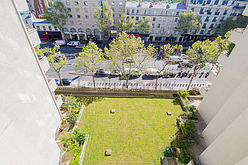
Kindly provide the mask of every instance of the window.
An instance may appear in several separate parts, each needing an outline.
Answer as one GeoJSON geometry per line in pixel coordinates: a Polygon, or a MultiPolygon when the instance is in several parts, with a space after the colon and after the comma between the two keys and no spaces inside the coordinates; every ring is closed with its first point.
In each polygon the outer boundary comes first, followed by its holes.
{"type": "Polygon", "coordinates": [[[137,10],[136,13],[137,15],[139,12],[139,10],[137,10]]]}
{"type": "Polygon", "coordinates": [[[70,14],[68,14],[69,18],[72,18],[72,15],[70,14]]]}
{"type": "Polygon", "coordinates": [[[201,29],[200,34],[203,34],[204,32],[204,30],[202,30],[201,29]]]}
{"type": "Polygon", "coordinates": [[[159,23],[157,28],[160,28],[160,24],[159,23]]]}
{"type": "Polygon", "coordinates": [[[71,12],[71,8],[67,8],[69,12],[71,12]]]}
{"type": "Polygon", "coordinates": [[[49,30],[51,31],[52,30],[51,26],[48,26],[49,30]]]}
{"type": "Polygon", "coordinates": [[[204,10],[205,9],[201,8],[199,14],[204,14],[204,10]]]}
{"type": "Polygon", "coordinates": [[[54,27],[55,31],[58,31],[58,29],[55,25],[54,27]]]}
{"type": "Polygon", "coordinates": [[[71,32],[74,33],[76,32],[76,29],[75,28],[71,28],[71,32]]]}
{"type": "Polygon", "coordinates": [[[205,20],[205,22],[208,22],[209,20],[209,16],[207,16],[205,20]]]}
{"type": "Polygon", "coordinates": [[[46,30],[45,26],[42,26],[44,31],[46,30]]]}
{"type": "Polygon", "coordinates": [[[87,7],[87,2],[86,1],[83,3],[85,7],[86,5],[87,7]]]}
{"type": "Polygon", "coordinates": [[[112,8],[112,11],[114,11],[114,8],[112,8]]]}
{"type": "Polygon", "coordinates": [[[211,0],[207,0],[207,4],[210,4],[211,2],[211,0]]]}
{"type": "Polygon", "coordinates": [[[222,5],[227,5],[228,1],[229,0],[224,0],[222,3],[222,5]]]}
{"type": "Polygon", "coordinates": [[[202,28],[206,28],[206,23],[204,23],[202,27],[202,28]]]}
{"type": "Polygon", "coordinates": [[[36,29],[39,30],[40,30],[40,26],[36,26],[36,29]]]}
{"type": "Polygon", "coordinates": [[[81,16],[79,15],[77,15],[77,18],[81,18],[81,16]]]}
{"type": "Polygon", "coordinates": [[[211,15],[212,13],[211,14],[211,9],[208,9],[207,11],[207,15],[211,15]]]}
{"type": "Polygon", "coordinates": [[[225,10],[223,14],[224,15],[228,14],[227,13],[227,10],[225,10]]]}
{"type": "Polygon", "coordinates": [[[129,9],[127,9],[127,14],[129,14],[129,9]]]}
{"type": "Polygon", "coordinates": [[[136,17],[136,21],[140,20],[139,19],[139,17],[136,17]]]}
{"type": "Polygon", "coordinates": [[[85,15],[85,18],[88,19],[89,18],[88,15],[85,15]]]}
{"type": "Polygon", "coordinates": [[[76,8],[76,12],[80,12],[79,8],[76,8]]]}
{"type": "Polygon", "coordinates": [[[80,3],[77,1],[75,1],[75,5],[78,5],[80,3]]]}
{"type": "Polygon", "coordinates": [[[215,15],[219,15],[220,13],[218,8],[215,13],[215,15]]]}
{"type": "Polygon", "coordinates": [[[213,17],[215,18],[211,21],[213,22],[216,22],[217,21],[217,17],[213,17]]]}
{"type": "Polygon", "coordinates": [[[124,4],[121,2],[120,1],[119,6],[122,6],[124,4]]]}
{"type": "Polygon", "coordinates": [[[194,11],[194,8],[191,8],[191,11],[194,11]]]}
{"type": "Polygon", "coordinates": [[[72,26],[74,24],[73,20],[70,20],[69,22],[72,26]]]}
{"type": "Polygon", "coordinates": [[[114,0],[113,2],[112,0],[112,6],[116,5],[115,4],[114,0]]]}
{"type": "Polygon", "coordinates": [[[215,0],[214,5],[218,5],[219,1],[220,0],[215,0]]]}
{"type": "Polygon", "coordinates": [[[209,28],[210,28],[210,29],[214,27],[214,24],[211,24],[209,28]]]}
{"type": "Polygon", "coordinates": [[[156,17],[153,17],[153,21],[156,21],[156,17]]]}
{"type": "Polygon", "coordinates": [[[135,12],[133,8],[132,10],[132,14],[136,13],[135,12]]]}
{"type": "Polygon", "coordinates": [[[175,18],[175,22],[179,21],[178,20],[178,18],[175,18]]]}
{"type": "Polygon", "coordinates": [[[178,17],[179,13],[179,12],[177,12],[176,14],[178,17]]]}

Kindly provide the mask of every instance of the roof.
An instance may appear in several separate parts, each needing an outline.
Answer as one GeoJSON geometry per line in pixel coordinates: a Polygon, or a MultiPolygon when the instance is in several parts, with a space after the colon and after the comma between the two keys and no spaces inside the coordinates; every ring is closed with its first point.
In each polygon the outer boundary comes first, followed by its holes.
{"type": "Polygon", "coordinates": [[[173,3],[158,3],[144,2],[128,1],[127,0],[126,5],[127,9],[128,7],[137,8],[146,8],[150,9],[148,8],[161,9],[186,9],[184,5],[183,4],[173,3]]]}

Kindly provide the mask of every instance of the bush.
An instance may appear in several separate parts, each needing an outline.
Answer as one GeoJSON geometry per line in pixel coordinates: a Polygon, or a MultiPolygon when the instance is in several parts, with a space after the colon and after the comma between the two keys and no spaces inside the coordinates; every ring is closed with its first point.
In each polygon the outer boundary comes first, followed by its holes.
{"type": "Polygon", "coordinates": [[[185,111],[194,112],[194,110],[197,108],[195,106],[187,104],[187,106],[186,104],[183,108],[185,111]]]}
{"type": "Polygon", "coordinates": [[[189,92],[186,90],[179,90],[178,93],[178,95],[184,99],[188,97],[187,96],[189,95],[189,92]]]}
{"type": "Polygon", "coordinates": [[[195,87],[194,87],[190,90],[189,94],[192,95],[200,95],[200,93],[199,88],[195,87]]]}
{"type": "Polygon", "coordinates": [[[76,124],[78,115],[72,112],[71,114],[70,112],[67,116],[67,121],[69,122],[70,126],[69,130],[70,128],[71,130],[74,126],[76,124]]]}
{"type": "Polygon", "coordinates": [[[181,131],[184,136],[185,137],[186,137],[191,140],[194,140],[196,136],[196,131],[197,131],[193,122],[188,120],[188,121],[185,122],[181,125],[179,127],[181,131]]]}
{"type": "Polygon", "coordinates": [[[191,143],[190,140],[183,136],[177,136],[176,139],[175,139],[171,142],[171,146],[175,148],[185,148],[189,147],[191,143]]]}
{"type": "Polygon", "coordinates": [[[185,164],[187,164],[191,161],[189,160],[194,160],[194,158],[193,154],[185,149],[181,149],[180,152],[177,152],[177,157],[179,162],[185,164]]]}
{"type": "Polygon", "coordinates": [[[191,120],[198,120],[198,117],[195,112],[191,112],[189,113],[188,114],[188,119],[191,120]]]}

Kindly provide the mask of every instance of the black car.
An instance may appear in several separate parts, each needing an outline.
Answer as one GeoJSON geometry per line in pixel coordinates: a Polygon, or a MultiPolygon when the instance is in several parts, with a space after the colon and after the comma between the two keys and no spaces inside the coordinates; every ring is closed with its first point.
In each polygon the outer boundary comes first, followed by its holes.
{"type": "Polygon", "coordinates": [[[198,77],[201,78],[203,76],[204,72],[201,72],[200,76],[198,77]]]}
{"type": "Polygon", "coordinates": [[[95,74],[97,76],[107,76],[111,73],[110,72],[103,69],[98,69],[95,74]]]}
{"type": "Polygon", "coordinates": [[[206,79],[209,75],[209,72],[207,72],[205,76],[206,79]]]}
{"type": "Polygon", "coordinates": [[[182,72],[181,70],[177,75],[177,78],[181,78],[182,72]]]}
{"type": "MultiPolygon", "coordinates": [[[[66,85],[64,86],[70,85],[70,84],[72,81],[72,79],[67,78],[63,78],[62,81],[63,85],[66,85]]],[[[61,85],[59,80],[57,79],[55,79],[55,81],[57,85],[61,85]]]]}

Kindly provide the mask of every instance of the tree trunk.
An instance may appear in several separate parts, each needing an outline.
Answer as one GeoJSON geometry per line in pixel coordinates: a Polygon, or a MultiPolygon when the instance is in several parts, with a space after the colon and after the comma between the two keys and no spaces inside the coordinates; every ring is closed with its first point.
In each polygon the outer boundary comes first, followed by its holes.
{"type": "Polygon", "coordinates": [[[158,82],[158,76],[156,76],[156,81],[155,90],[157,90],[158,82]]]}
{"type": "Polygon", "coordinates": [[[128,90],[128,81],[130,76],[128,75],[126,78],[126,82],[125,86],[128,90]]]}
{"type": "Polygon", "coordinates": [[[193,73],[193,74],[188,85],[187,90],[191,89],[190,88],[190,86],[196,73],[197,67],[195,67],[193,73]]]}
{"type": "Polygon", "coordinates": [[[57,72],[59,79],[60,84],[63,86],[63,84],[61,76],[59,71],[57,71],[57,72]]]}
{"type": "Polygon", "coordinates": [[[94,90],[96,88],[94,76],[94,74],[92,74],[92,78],[94,87],[94,90]]]}

